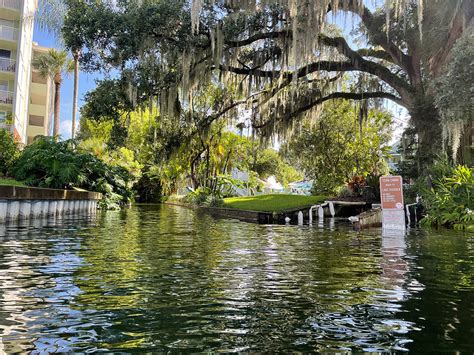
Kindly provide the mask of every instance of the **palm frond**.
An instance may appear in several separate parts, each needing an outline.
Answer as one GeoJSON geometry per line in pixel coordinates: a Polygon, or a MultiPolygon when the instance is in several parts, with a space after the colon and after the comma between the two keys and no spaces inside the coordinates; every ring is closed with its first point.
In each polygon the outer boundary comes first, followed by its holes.
{"type": "Polygon", "coordinates": [[[35,23],[39,29],[55,35],[59,42],[62,43],[62,39],[61,30],[63,26],[64,18],[66,14],[67,10],[67,6],[65,0],[40,0],[36,16],[35,23]]]}

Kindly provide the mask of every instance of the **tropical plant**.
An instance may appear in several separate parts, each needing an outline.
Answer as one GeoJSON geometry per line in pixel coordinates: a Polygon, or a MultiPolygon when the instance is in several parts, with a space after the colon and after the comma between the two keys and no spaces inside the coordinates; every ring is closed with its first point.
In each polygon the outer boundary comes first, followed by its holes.
{"type": "Polygon", "coordinates": [[[38,70],[40,75],[45,78],[49,77],[53,80],[55,88],[54,89],[54,124],[53,135],[57,141],[59,137],[60,125],[60,92],[63,79],[63,74],[73,71],[73,62],[69,59],[66,51],[59,51],[55,49],[50,49],[47,54],[42,54],[35,58],[33,60],[32,64],[35,69],[38,70]]]}
{"type": "Polygon", "coordinates": [[[456,168],[452,169],[450,174],[434,181],[432,189],[427,189],[423,194],[424,203],[427,210],[426,216],[420,221],[425,225],[454,227],[456,229],[464,229],[474,231],[474,169],[459,165],[456,168]]]}
{"type": "Polygon", "coordinates": [[[25,147],[21,154],[12,167],[12,174],[17,180],[24,181],[27,185],[51,188],[64,188],[68,189],[76,187],[102,193],[106,204],[126,203],[132,200],[133,177],[122,167],[108,165],[88,153],[81,153],[74,149],[75,143],[71,140],[56,142],[54,138],[38,137],[33,143],[25,147]]]}
{"type": "Polygon", "coordinates": [[[0,175],[7,175],[19,154],[19,150],[17,145],[14,139],[12,134],[8,131],[4,129],[0,129],[0,175]]]}

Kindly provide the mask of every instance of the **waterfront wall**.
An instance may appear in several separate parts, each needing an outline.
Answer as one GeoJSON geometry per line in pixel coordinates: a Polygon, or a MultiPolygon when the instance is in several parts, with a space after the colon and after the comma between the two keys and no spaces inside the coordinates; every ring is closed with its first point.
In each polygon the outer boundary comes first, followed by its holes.
{"type": "Polygon", "coordinates": [[[102,198],[101,194],[87,191],[65,190],[10,186],[0,186],[0,223],[12,221],[60,216],[81,213],[85,213],[92,214],[96,212],[98,201],[102,198]]]}
{"type": "Polygon", "coordinates": [[[380,208],[376,208],[368,211],[366,211],[360,214],[356,217],[357,219],[355,222],[355,227],[356,229],[360,229],[376,227],[381,227],[382,225],[382,211],[380,208]]]}

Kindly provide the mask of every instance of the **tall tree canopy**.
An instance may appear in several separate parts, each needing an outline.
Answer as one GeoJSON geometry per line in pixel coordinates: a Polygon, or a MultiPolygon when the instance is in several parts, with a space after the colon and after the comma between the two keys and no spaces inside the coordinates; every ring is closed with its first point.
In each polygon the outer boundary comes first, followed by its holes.
{"type": "Polygon", "coordinates": [[[229,113],[239,104],[251,111],[252,126],[263,136],[288,134],[301,117],[319,117],[321,103],[334,99],[347,99],[360,101],[360,116],[367,112],[367,106],[388,99],[408,110],[417,135],[419,167],[431,162],[441,146],[440,113],[434,102],[434,92],[429,86],[430,72],[439,73],[456,41],[465,34],[472,21],[474,6],[471,0],[436,1],[389,0],[379,7],[373,6],[373,2],[360,0],[325,0],[317,1],[295,0],[126,0],[108,1],[83,0],[72,2],[63,29],[66,44],[71,47],[83,46],[82,64],[89,70],[118,68],[127,98],[132,106],[148,103],[152,100],[159,103],[161,113],[178,118],[196,119],[194,94],[214,80],[236,89],[236,94],[223,96],[218,106],[198,118],[203,125],[229,113]],[[345,22],[346,17],[355,21],[351,27],[357,38],[349,35],[336,25],[345,22]]]}

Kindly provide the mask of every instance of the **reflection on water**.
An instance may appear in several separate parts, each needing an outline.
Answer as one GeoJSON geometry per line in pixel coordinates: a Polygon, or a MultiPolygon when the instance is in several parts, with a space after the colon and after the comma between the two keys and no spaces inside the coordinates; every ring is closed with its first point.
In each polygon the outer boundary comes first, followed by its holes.
{"type": "Polygon", "coordinates": [[[94,221],[84,219],[68,219],[57,221],[35,221],[36,225],[7,226],[0,234],[0,352],[41,351],[145,350],[166,351],[242,351],[258,350],[276,351],[395,350],[430,351],[445,350],[470,352],[474,350],[474,238],[450,232],[411,232],[407,235],[381,235],[376,231],[357,234],[342,222],[326,221],[323,227],[267,226],[213,218],[201,212],[167,206],[139,206],[127,211],[106,213],[94,221]]]}

